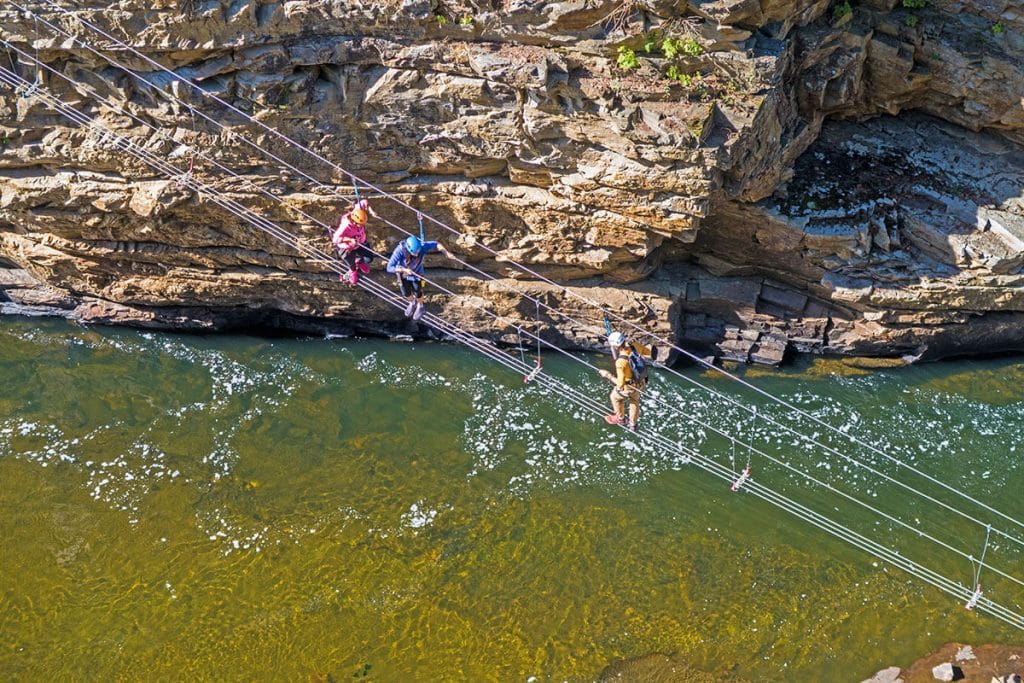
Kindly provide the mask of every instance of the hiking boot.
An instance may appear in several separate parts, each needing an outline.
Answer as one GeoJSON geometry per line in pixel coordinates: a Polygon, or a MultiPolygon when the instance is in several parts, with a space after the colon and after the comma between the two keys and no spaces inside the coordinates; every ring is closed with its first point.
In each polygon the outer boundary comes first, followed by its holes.
{"type": "Polygon", "coordinates": [[[424,313],[424,307],[422,303],[418,303],[412,316],[413,321],[419,321],[424,313]]]}
{"type": "Polygon", "coordinates": [[[370,271],[369,265],[363,262],[359,262],[357,265],[360,273],[365,274],[369,273],[370,271]]]}
{"type": "Polygon", "coordinates": [[[638,429],[638,422],[631,422],[627,424],[627,429],[634,432],[638,429]]]}
{"type": "Polygon", "coordinates": [[[414,314],[417,304],[415,301],[411,301],[408,305],[405,310],[405,316],[410,318],[414,314]]]}
{"type": "Polygon", "coordinates": [[[351,285],[356,285],[358,281],[358,270],[352,269],[349,274],[348,280],[351,285]]]}

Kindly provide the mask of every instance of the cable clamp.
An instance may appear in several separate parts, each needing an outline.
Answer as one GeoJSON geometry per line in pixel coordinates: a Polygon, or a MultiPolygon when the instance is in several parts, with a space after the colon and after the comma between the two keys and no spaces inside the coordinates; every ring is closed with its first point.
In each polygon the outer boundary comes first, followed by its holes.
{"type": "Polygon", "coordinates": [[[983,594],[983,591],[980,583],[979,583],[971,597],[965,605],[966,610],[972,610],[978,603],[983,594]]]}
{"type": "Polygon", "coordinates": [[[534,369],[529,372],[524,378],[524,383],[528,383],[534,379],[539,375],[542,370],[541,362],[538,360],[536,365],[534,369]]]}
{"type": "Polygon", "coordinates": [[[17,93],[23,98],[30,98],[37,93],[41,86],[40,80],[38,79],[30,85],[19,87],[17,93]]]}
{"type": "Polygon", "coordinates": [[[737,492],[740,488],[750,477],[750,468],[748,465],[743,471],[738,478],[731,487],[732,492],[737,492]]]}

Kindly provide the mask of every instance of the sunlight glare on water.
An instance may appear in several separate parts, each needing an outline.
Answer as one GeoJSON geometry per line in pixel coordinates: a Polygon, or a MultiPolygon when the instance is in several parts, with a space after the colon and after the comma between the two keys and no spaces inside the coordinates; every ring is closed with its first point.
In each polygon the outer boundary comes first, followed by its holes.
{"type": "MultiPolygon", "coordinates": [[[[691,466],[681,451],[666,452],[457,347],[353,340],[264,340],[239,336],[195,337],[69,326],[61,321],[0,320],[0,529],[4,550],[0,557],[0,675],[9,680],[98,678],[340,680],[593,680],[612,662],[656,652],[672,653],[705,670],[757,680],[858,680],[889,664],[905,664],[949,640],[1020,643],[1021,632],[991,617],[966,612],[958,601],[776,509],[691,466]]],[[[836,372],[825,361],[781,371],[750,370],[748,378],[822,419],[911,460],[915,466],[1021,517],[1018,440],[1024,421],[1024,364],[993,359],[880,372],[836,372]]],[[[762,404],[772,422],[751,423],[745,413],[663,373],[653,380],[644,420],[678,443],[712,450],[735,471],[751,456],[699,423],[741,432],[767,452],[931,530],[935,511],[862,467],[807,446],[785,431],[787,412],[762,404]]],[[[755,457],[755,471],[782,490],[833,505],[831,492],[755,457]]],[[[605,402],[609,385],[582,367],[553,357],[544,369],[605,402]]],[[[885,541],[891,525],[878,526],[861,507],[835,503],[836,513],[885,541]]],[[[971,563],[930,550],[936,568],[965,584],[972,582],[971,563]]],[[[968,521],[933,522],[977,553],[983,540],[968,521]]],[[[686,375],[738,396],[732,382],[688,369],[686,375]]],[[[1011,543],[1001,542],[1006,561],[1021,560],[1011,543]]],[[[872,455],[880,471],[894,473],[892,464],[872,455]]],[[[1006,596],[1019,610],[1020,592],[1006,596]]]]}

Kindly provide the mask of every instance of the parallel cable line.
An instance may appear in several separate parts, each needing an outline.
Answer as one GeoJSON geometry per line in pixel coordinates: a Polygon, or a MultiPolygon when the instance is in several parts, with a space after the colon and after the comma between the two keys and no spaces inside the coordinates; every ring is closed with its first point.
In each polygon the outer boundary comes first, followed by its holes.
{"type": "MultiPolygon", "coordinates": [[[[670,404],[656,394],[651,394],[654,400],[664,406],[687,417],[690,421],[725,438],[733,440],[738,444],[812,483],[827,489],[881,517],[902,527],[972,562],[974,558],[970,554],[950,545],[863,501],[746,442],[739,440],[696,416],[670,404]]],[[[125,114],[141,125],[150,129],[159,137],[163,132],[152,124],[125,110],[89,86],[76,81],[4,42],[0,42],[17,51],[22,57],[35,61],[37,66],[68,82],[72,86],[84,91],[99,102],[125,114]]],[[[248,184],[254,190],[288,208],[284,198],[270,192],[213,159],[200,150],[198,154],[223,171],[248,184]]],[[[520,331],[530,338],[535,339],[539,345],[543,344],[592,370],[597,370],[596,366],[583,359],[569,353],[527,331],[520,331]]],[[[328,230],[330,226],[300,209],[295,209],[300,215],[328,230]]],[[[315,253],[308,255],[312,259],[330,262],[331,256],[317,249],[315,253]]],[[[507,323],[505,318],[474,304],[475,308],[489,315],[498,322],[507,323]]],[[[994,572],[1022,586],[1024,582],[992,566],[994,572]]],[[[426,281],[451,296],[456,293],[425,277],[426,281]]],[[[403,230],[400,226],[391,224],[395,229],[403,230]]],[[[288,233],[288,242],[294,238],[288,233]]],[[[376,256],[384,256],[373,251],[376,256]]]]}
{"type": "MultiPolygon", "coordinates": [[[[897,523],[902,523],[900,522],[897,520],[896,519],[897,523]]],[[[717,429],[714,431],[719,431],[717,429]]],[[[919,534],[920,536],[920,531],[919,534]]],[[[395,227],[397,227],[396,225],[395,227]]],[[[719,433],[721,433],[720,431],[719,433]]],[[[961,554],[963,554],[962,552],[961,554]]],[[[392,223],[392,225],[393,225],[393,224],[392,223]]],[[[399,227],[399,229],[400,229],[400,228],[399,227]]],[[[407,231],[407,233],[408,233],[408,232],[407,231]]],[[[777,461],[776,460],[776,462],[777,462],[777,461]]],[[[792,468],[791,467],[791,469],[792,469],[792,468]]],[[[852,500],[852,499],[851,498],[851,500],[852,500]]],[[[912,530],[912,529],[911,528],[911,530],[912,530]]],[[[972,557],[972,559],[973,559],[973,558],[972,557]]]]}
{"type": "MultiPolygon", "coordinates": [[[[855,444],[868,449],[878,455],[983,509],[1022,527],[1024,523],[903,461],[845,431],[841,430],[785,400],[770,393],[710,363],[673,343],[606,309],[598,303],[548,279],[524,265],[506,258],[505,262],[528,274],[601,311],[606,317],[610,316],[706,367],[731,379],[772,401],[855,444]]],[[[342,173],[356,183],[360,183],[454,234],[464,236],[460,231],[426,214],[422,214],[408,203],[370,183],[251,116],[171,70],[164,67],[144,54],[51,0],[41,1],[139,57],[159,70],[197,90],[262,129],[342,173]]],[[[841,453],[832,447],[762,413],[761,417],[772,424],[874,473],[986,529],[991,525],[961,511],[939,499],[892,478],[855,458],[841,453]]],[[[11,4],[42,21],[52,29],[63,34],[103,59],[187,107],[193,114],[198,113],[205,119],[227,130],[221,123],[207,116],[190,104],[156,86],[127,67],[104,55],[76,36],[56,26],[12,0],[11,4]]],[[[745,405],[667,366],[666,371],[756,416],[756,409],[745,405]]],[[[340,195],[337,191],[231,130],[232,135],[307,179],[340,195]]],[[[582,323],[515,288],[508,288],[568,320],[582,323]]],[[[1024,541],[993,526],[996,534],[1023,546],[1024,541]]],[[[461,260],[464,265],[492,280],[496,278],[461,260]]],[[[494,255],[500,256],[496,251],[482,244],[475,245],[494,255]]]]}
{"type": "MultiPolygon", "coordinates": [[[[955,553],[969,559],[973,562],[973,558],[968,554],[954,548],[930,535],[923,532],[913,527],[907,523],[886,513],[882,512],[852,496],[814,477],[809,475],[798,469],[766,453],[760,449],[753,449],[752,445],[742,441],[738,441],[732,436],[727,434],[721,430],[703,421],[699,421],[704,427],[722,436],[747,447],[749,450],[756,450],[757,453],[812,482],[817,484],[837,493],[841,496],[881,516],[898,525],[908,529],[920,537],[926,538],[945,547],[955,553]]],[[[861,462],[825,444],[818,444],[831,453],[849,461],[855,465],[863,468],[889,481],[918,495],[975,523],[988,529],[992,529],[991,525],[988,525],[981,521],[955,508],[944,502],[915,489],[904,483],[895,479],[871,466],[861,462]]],[[[682,374],[669,369],[671,373],[689,382],[694,383],[715,395],[739,407],[750,410],[733,399],[703,385],[682,374]]],[[[168,95],[162,90],[145,79],[143,79],[130,70],[115,62],[105,58],[107,61],[133,75],[157,90],[162,93],[181,103],[183,102],[178,98],[168,95]]],[[[536,303],[538,307],[543,305],[546,310],[550,310],[579,324],[579,322],[529,295],[522,292],[517,293],[536,303]]],[[[668,403],[659,397],[655,396],[655,402],[665,406],[671,410],[681,413],[693,421],[693,416],[668,403]]],[[[1020,545],[1024,545],[1023,541],[997,528],[993,528],[996,534],[1008,539],[1020,545]]],[[[774,424],[793,433],[797,433],[791,428],[778,422],[769,416],[764,418],[770,423],[774,424]]],[[[472,265],[461,262],[465,265],[479,273],[493,280],[493,276],[486,273],[472,265]]],[[[392,227],[406,234],[412,234],[407,230],[389,221],[383,221],[392,227]]],[[[1020,583],[1020,580],[1010,576],[1000,570],[994,570],[1011,580],[1020,583]]],[[[31,56],[8,44],[9,47],[17,51],[24,57],[31,60],[31,56]]],[[[276,159],[278,158],[254,143],[250,143],[256,148],[264,152],[276,159]]],[[[455,295],[452,291],[440,286],[436,283],[432,283],[444,292],[455,295]]],[[[199,112],[201,116],[203,116],[222,128],[226,128],[223,125],[199,112]]],[[[263,188],[257,188],[257,191],[277,199],[277,197],[268,193],[263,188]]],[[[220,168],[224,169],[224,167],[204,154],[203,156],[220,168]]],[[[575,357],[570,355],[569,357],[593,368],[595,367],[575,357]]],[[[184,103],[193,114],[197,111],[190,104],[184,103]]],[[[565,352],[551,344],[545,342],[545,345],[555,348],[560,352],[565,352]]],[[[324,186],[313,178],[307,175],[308,178],[319,185],[324,186]]],[[[61,74],[57,74],[63,77],[74,85],[75,83],[61,74]]],[[[485,311],[489,314],[498,319],[491,311],[485,311]]],[[[91,72],[99,78],[104,79],[94,72],[91,72]]],[[[798,434],[803,438],[807,438],[806,435],[798,434]]],[[[302,172],[292,167],[290,167],[297,172],[302,172]]],[[[541,342],[540,338],[536,337],[539,344],[541,342]]],[[[307,214],[303,214],[310,218],[307,214]]],[[[520,329],[521,327],[515,326],[520,329]]]]}
{"type": "MultiPolygon", "coordinates": [[[[719,433],[723,433],[719,431],[719,430],[712,428],[713,429],[719,433]]],[[[894,520],[898,522],[896,523],[902,523],[898,521],[900,520],[894,520]]],[[[392,226],[397,227],[399,226],[394,226],[392,222],[392,226]]],[[[399,229],[401,229],[400,226],[399,229]]],[[[920,531],[919,534],[920,536],[920,531]]],[[[706,426],[708,426],[707,424],[706,426]]],[[[912,528],[911,530],[913,530],[912,528]]],[[[219,166],[219,165],[218,164],[218,166],[219,166]]],[[[408,231],[407,230],[407,232],[408,232],[408,231]]],[[[777,462],[777,461],[776,460],[776,462],[777,462]]],[[[792,468],[791,467],[791,469],[792,469],[792,468]]],[[[905,525],[905,524],[904,523],[904,525],[905,525]]]]}
{"type": "MultiPolygon", "coordinates": [[[[899,552],[877,543],[752,480],[745,489],[762,499],[861,549],[868,551],[930,584],[958,598],[973,595],[972,591],[921,565],[901,556],[899,552]]],[[[308,249],[300,240],[275,224],[231,200],[226,200],[209,186],[187,178],[193,190],[207,195],[222,207],[299,250],[308,249]]],[[[440,330],[446,330],[465,339],[464,343],[517,372],[525,371],[529,366],[458,328],[429,314],[423,317],[440,330]]],[[[640,436],[675,455],[681,450],[690,462],[728,482],[734,474],[730,470],[693,450],[670,442],[661,435],[644,433],[640,436]]],[[[115,147],[135,156],[171,178],[181,175],[181,170],[163,162],[122,136],[98,124],[113,138],[115,147]]],[[[564,383],[542,373],[539,383],[595,414],[603,413],[602,406],[564,383]]],[[[38,96],[46,101],[59,113],[81,126],[94,129],[95,120],[71,107],[43,90],[38,96]]],[[[982,597],[977,601],[977,608],[1019,628],[1024,628],[1024,618],[990,599],[982,597]]],[[[0,80],[17,88],[27,84],[26,80],[0,66],[0,80]]],[[[405,303],[386,290],[380,297],[399,307],[405,303]]],[[[367,277],[364,287],[369,291],[382,286],[367,277]]],[[[337,272],[344,270],[335,261],[331,267],[337,272]]]]}

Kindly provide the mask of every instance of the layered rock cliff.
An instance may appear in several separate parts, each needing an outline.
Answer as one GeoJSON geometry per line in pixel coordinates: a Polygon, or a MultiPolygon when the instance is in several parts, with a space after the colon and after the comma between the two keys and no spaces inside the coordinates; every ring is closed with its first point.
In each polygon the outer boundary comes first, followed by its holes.
{"type": "MultiPolygon", "coordinates": [[[[195,177],[324,249],[324,231],[298,212],[331,222],[346,203],[319,183],[351,196],[349,178],[188,88],[84,25],[85,20],[335,163],[465,233],[460,237],[431,225],[429,233],[494,280],[438,259],[433,275],[458,296],[430,295],[431,308],[477,332],[507,339],[514,321],[534,321],[515,290],[541,295],[580,322],[542,316],[545,337],[565,345],[594,345],[604,326],[572,293],[580,293],[693,348],[733,359],[777,363],[788,350],[917,358],[1024,348],[1024,8],[1010,2],[745,0],[694,2],[658,0],[538,0],[359,2],[299,0],[126,0],[68,15],[45,0],[0,7],[1,62],[65,101],[180,169],[196,150],[195,177]],[[167,99],[99,55],[112,57],[183,101],[167,99]],[[507,261],[518,261],[569,290],[524,278],[507,261]],[[314,178],[305,178],[255,150],[242,135],[314,178]],[[58,73],[32,67],[35,56],[58,73]]],[[[335,326],[384,331],[402,325],[402,313],[339,281],[327,268],[112,146],[102,128],[83,129],[56,115],[43,98],[0,84],[0,257],[8,267],[0,275],[8,311],[57,310],[84,320],[201,329],[260,323],[311,330],[335,326]]],[[[384,218],[416,231],[415,213],[384,199],[371,201],[384,218]]],[[[397,231],[371,220],[372,245],[383,253],[400,237],[397,231]]]]}

